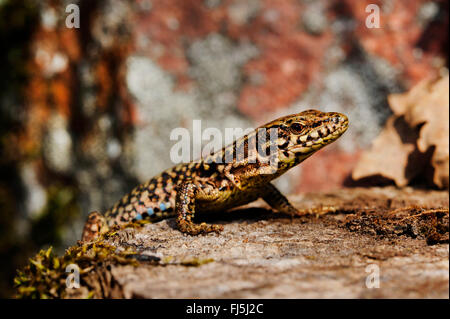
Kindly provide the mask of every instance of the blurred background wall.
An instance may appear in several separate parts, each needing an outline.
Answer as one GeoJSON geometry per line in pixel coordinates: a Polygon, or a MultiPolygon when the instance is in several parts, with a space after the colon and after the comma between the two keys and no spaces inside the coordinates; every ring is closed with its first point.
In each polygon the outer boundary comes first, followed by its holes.
{"type": "Polygon", "coordinates": [[[327,190],[352,184],[351,173],[364,149],[368,149],[392,112],[387,99],[388,94],[407,91],[422,80],[445,76],[448,71],[448,1],[413,0],[409,1],[313,0],[102,0],[95,1],[55,0],[0,0],[0,62],[2,76],[0,80],[0,174],[0,295],[9,296],[15,270],[39,249],[52,245],[62,250],[79,239],[86,214],[93,210],[105,210],[138,183],[171,166],[169,151],[176,141],[170,141],[170,132],[177,127],[192,129],[192,121],[202,119],[202,128],[254,127],[276,117],[311,108],[346,113],[350,120],[350,129],[340,140],[276,182],[284,193],[327,190]],[[368,29],[365,25],[367,5],[372,3],[380,6],[381,28],[368,29]],[[68,28],[66,7],[74,3],[80,8],[80,28],[68,28]]]}

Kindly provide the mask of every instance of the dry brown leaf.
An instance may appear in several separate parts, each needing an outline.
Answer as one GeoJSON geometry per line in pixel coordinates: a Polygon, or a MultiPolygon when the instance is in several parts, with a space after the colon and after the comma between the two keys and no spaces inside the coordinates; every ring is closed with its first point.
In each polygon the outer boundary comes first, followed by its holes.
{"type": "Polygon", "coordinates": [[[416,132],[410,128],[402,118],[390,117],[381,133],[374,141],[371,149],[363,153],[352,174],[352,178],[355,180],[372,176],[380,175],[394,181],[397,186],[407,186],[410,176],[404,171],[408,164],[408,157],[414,151],[415,147],[414,143],[417,136],[416,132]],[[401,137],[413,137],[407,142],[401,137]]]}
{"type": "Polygon", "coordinates": [[[431,162],[432,167],[434,168],[433,183],[440,188],[448,188],[449,184],[449,77],[447,76],[437,81],[425,81],[420,83],[409,92],[405,94],[397,95],[393,95],[389,98],[389,102],[393,110],[395,109],[404,111],[398,113],[405,116],[405,119],[412,128],[423,123],[423,125],[420,130],[420,135],[417,141],[417,146],[420,152],[424,153],[431,147],[435,147],[431,162]]]}
{"type": "Polygon", "coordinates": [[[435,146],[435,149],[431,161],[432,166],[435,168],[433,179],[434,184],[441,188],[448,188],[449,184],[449,78],[448,76],[432,84],[428,87],[430,92],[417,102],[405,115],[412,125],[422,123],[426,123],[421,127],[420,136],[417,142],[418,148],[421,152],[426,152],[430,147],[435,146]]]}
{"type": "Polygon", "coordinates": [[[363,154],[352,174],[353,180],[376,175],[380,175],[393,180],[397,186],[405,186],[416,176],[423,172],[430,172],[424,169],[427,164],[425,160],[431,160],[426,155],[428,151],[433,151],[430,165],[434,168],[431,178],[433,184],[441,188],[448,188],[449,184],[449,77],[447,76],[436,81],[423,81],[406,93],[402,94],[392,94],[387,98],[394,114],[387,122],[385,127],[381,133],[375,140],[371,149],[363,154]],[[400,126],[399,120],[404,121],[400,126]]]}

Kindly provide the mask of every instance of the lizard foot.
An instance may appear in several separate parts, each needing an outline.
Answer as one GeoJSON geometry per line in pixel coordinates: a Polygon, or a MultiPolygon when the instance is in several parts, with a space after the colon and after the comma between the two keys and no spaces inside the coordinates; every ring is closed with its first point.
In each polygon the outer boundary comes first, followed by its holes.
{"type": "Polygon", "coordinates": [[[214,224],[205,224],[207,223],[196,224],[182,220],[178,220],[177,222],[178,228],[181,232],[186,233],[192,235],[196,235],[209,233],[214,232],[219,233],[223,230],[223,226],[214,224]]]}

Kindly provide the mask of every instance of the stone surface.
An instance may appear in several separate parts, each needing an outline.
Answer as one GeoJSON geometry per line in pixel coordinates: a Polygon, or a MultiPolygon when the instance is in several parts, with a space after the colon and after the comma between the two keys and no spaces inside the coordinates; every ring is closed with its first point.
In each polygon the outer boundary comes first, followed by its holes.
{"type": "Polygon", "coordinates": [[[110,273],[114,282],[115,295],[128,298],[449,298],[448,192],[407,189],[401,190],[390,187],[366,189],[361,188],[347,189],[326,193],[313,193],[291,198],[296,207],[303,210],[304,216],[293,219],[269,212],[263,202],[257,202],[244,208],[217,216],[208,216],[204,221],[222,223],[226,228],[220,235],[214,234],[195,237],[187,236],[176,230],[174,220],[170,219],[138,228],[126,228],[108,240],[121,249],[130,247],[148,258],[160,257],[160,263],[141,262],[139,266],[112,266],[110,273]],[[379,288],[367,289],[366,282],[369,275],[374,272],[374,267],[379,270],[379,288]],[[433,231],[438,231],[442,237],[438,244],[428,239],[433,231]],[[418,231],[403,231],[415,227],[418,231]]]}

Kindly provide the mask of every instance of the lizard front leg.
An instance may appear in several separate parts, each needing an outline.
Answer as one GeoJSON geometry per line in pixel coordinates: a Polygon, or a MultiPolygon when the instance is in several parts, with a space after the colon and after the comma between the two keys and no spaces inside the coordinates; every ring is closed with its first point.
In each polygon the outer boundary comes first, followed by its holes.
{"type": "Polygon", "coordinates": [[[270,205],[270,207],[276,210],[281,213],[293,216],[299,215],[299,212],[288,200],[273,184],[269,183],[264,186],[262,192],[262,197],[265,202],[270,205]]]}
{"type": "Polygon", "coordinates": [[[205,223],[195,224],[193,220],[195,213],[197,200],[207,201],[211,201],[215,199],[219,196],[218,190],[208,185],[206,187],[193,183],[193,181],[185,181],[178,186],[176,198],[175,209],[177,216],[177,226],[180,231],[192,235],[204,234],[211,232],[219,232],[223,230],[223,226],[217,225],[210,225],[205,223]]]}

